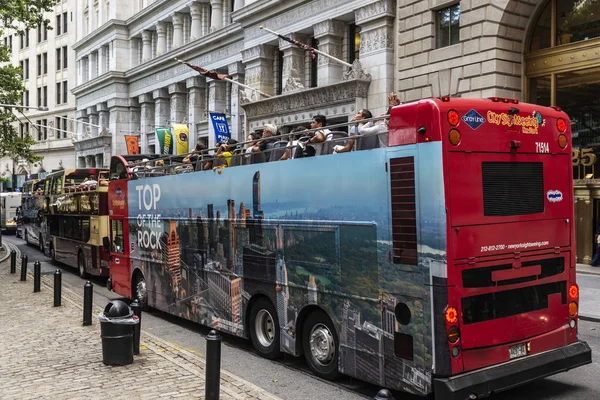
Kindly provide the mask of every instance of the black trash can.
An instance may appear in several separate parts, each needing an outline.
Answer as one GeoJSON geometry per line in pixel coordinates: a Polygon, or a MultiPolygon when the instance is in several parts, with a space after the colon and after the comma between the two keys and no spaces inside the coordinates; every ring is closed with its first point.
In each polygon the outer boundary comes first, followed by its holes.
{"type": "Polygon", "coordinates": [[[118,300],[114,300],[107,304],[103,313],[98,316],[100,322],[101,330],[103,361],[104,365],[126,365],[133,363],[133,337],[134,327],[139,321],[131,309],[125,302],[118,300]]]}

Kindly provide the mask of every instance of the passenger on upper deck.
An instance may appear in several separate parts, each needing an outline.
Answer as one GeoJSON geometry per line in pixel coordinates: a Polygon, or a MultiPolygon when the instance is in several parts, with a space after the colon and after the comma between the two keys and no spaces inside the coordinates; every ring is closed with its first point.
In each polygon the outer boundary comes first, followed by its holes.
{"type": "MultiPolygon", "coordinates": [[[[306,133],[310,137],[306,143],[309,146],[315,149],[315,155],[320,155],[324,142],[332,139],[331,132],[329,129],[325,128],[326,129],[319,129],[315,131],[306,133]]],[[[314,129],[321,128],[326,125],[327,121],[325,116],[319,114],[314,116],[311,124],[311,128],[314,129]]]]}
{"type": "MultiPolygon", "coordinates": [[[[362,128],[369,128],[373,126],[372,120],[365,123],[360,123],[356,125],[352,125],[350,128],[350,136],[354,136],[362,134],[362,128]]],[[[351,139],[348,140],[346,145],[338,145],[334,146],[334,154],[338,153],[342,153],[352,151],[354,147],[355,139],[351,139]]],[[[372,114],[369,110],[365,109],[361,109],[351,120],[350,122],[354,122],[366,119],[372,119],[372,114]]]]}
{"type": "Polygon", "coordinates": [[[291,130],[290,134],[293,133],[297,133],[294,135],[290,135],[290,139],[285,151],[280,160],[285,160],[293,158],[299,158],[303,157],[303,152],[305,148],[304,141],[300,141],[299,138],[304,137],[304,132],[308,129],[304,126],[299,126],[291,130]]]}
{"type": "Polygon", "coordinates": [[[265,152],[265,157],[268,162],[271,153],[269,150],[273,149],[275,143],[278,139],[274,137],[278,134],[277,126],[273,124],[265,124],[263,130],[263,135],[261,140],[252,147],[252,152],[258,152],[260,151],[265,152]]]}
{"type": "Polygon", "coordinates": [[[217,158],[225,158],[226,163],[218,165],[213,168],[220,168],[229,167],[231,163],[231,158],[233,154],[237,147],[238,141],[234,139],[229,139],[225,142],[220,144],[219,148],[215,156],[217,158]]]}

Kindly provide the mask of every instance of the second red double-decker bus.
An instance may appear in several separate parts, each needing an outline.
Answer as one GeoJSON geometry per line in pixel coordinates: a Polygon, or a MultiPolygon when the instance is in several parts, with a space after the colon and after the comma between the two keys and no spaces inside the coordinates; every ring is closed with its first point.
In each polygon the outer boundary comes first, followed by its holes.
{"type": "Polygon", "coordinates": [[[155,308],[252,340],[255,349],[264,357],[275,358],[282,352],[304,357],[317,375],[330,379],[342,373],[392,389],[421,394],[434,393],[437,399],[474,399],[591,362],[591,349],[577,338],[579,295],[575,271],[570,119],[562,110],[505,99],[441,99],[425,100],[393,107],[388,120],[389,129],[380,139],[382,145],[366,150],[168,175],[161,166],[140,174],[133,170],[139,158],[113,156],[109,196],[111,261],[109,286],[120,295],[135,297],[155,308]]]}

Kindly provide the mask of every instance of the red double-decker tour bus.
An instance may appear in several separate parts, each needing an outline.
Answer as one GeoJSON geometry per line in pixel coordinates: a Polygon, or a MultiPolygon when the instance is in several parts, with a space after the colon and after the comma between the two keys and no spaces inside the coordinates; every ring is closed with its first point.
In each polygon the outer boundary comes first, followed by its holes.
{"type": "MultiPolygon", "coordinates": [[[[177,164],[178,160],[164,156],[165,166],[153,163],[156,156],[114,156],[111,160],[109,191],[110,237],[105,238],[105,246],[111,248],[109,288],[127,298],[137,298],[147,305],[250,340],[258,353],[270,359],[285,353],[305,357],[311,370],[329,380],[341,373],[386,387],[423,395],[434,393],[436,399],[474,399],[592,362],[590,346],[577,338],[579,291],[576,283],[571,158],[570,118],[557,107],[544,107],[501,98],[467,99],[443,97],[395,106],[383,122],[370,121],[378,130],[361,129],[353,151],[335,154],[327,142],[316,156],[278,160],[282,150],[274,147],[270,157],[253,157],[235,148],[229,167],[204,170],[177,164]]],[[[346,143],[351,138],[338,126],[332,140],[346,143]]]]}

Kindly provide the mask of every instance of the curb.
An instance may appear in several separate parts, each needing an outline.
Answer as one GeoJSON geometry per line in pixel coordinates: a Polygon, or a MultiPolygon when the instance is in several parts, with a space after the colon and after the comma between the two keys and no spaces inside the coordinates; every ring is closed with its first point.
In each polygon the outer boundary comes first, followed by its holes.
{"type": "Polygon", "coordinates": [[[579,315],[579,319],[584,321],[600,323],[600,317],[595,317],[589,316],[579,315]]]}
{"type": "Polygon", "coordinates": [[[17,254],[17,261],[20,257],[20,250],[14,245],[6,242],[2,244],[6,251],[6,254],[4,258],[0,259],[0,263],[5,261],[10,258],[10,254],[11,250],[15,250],[17,254]]]}

